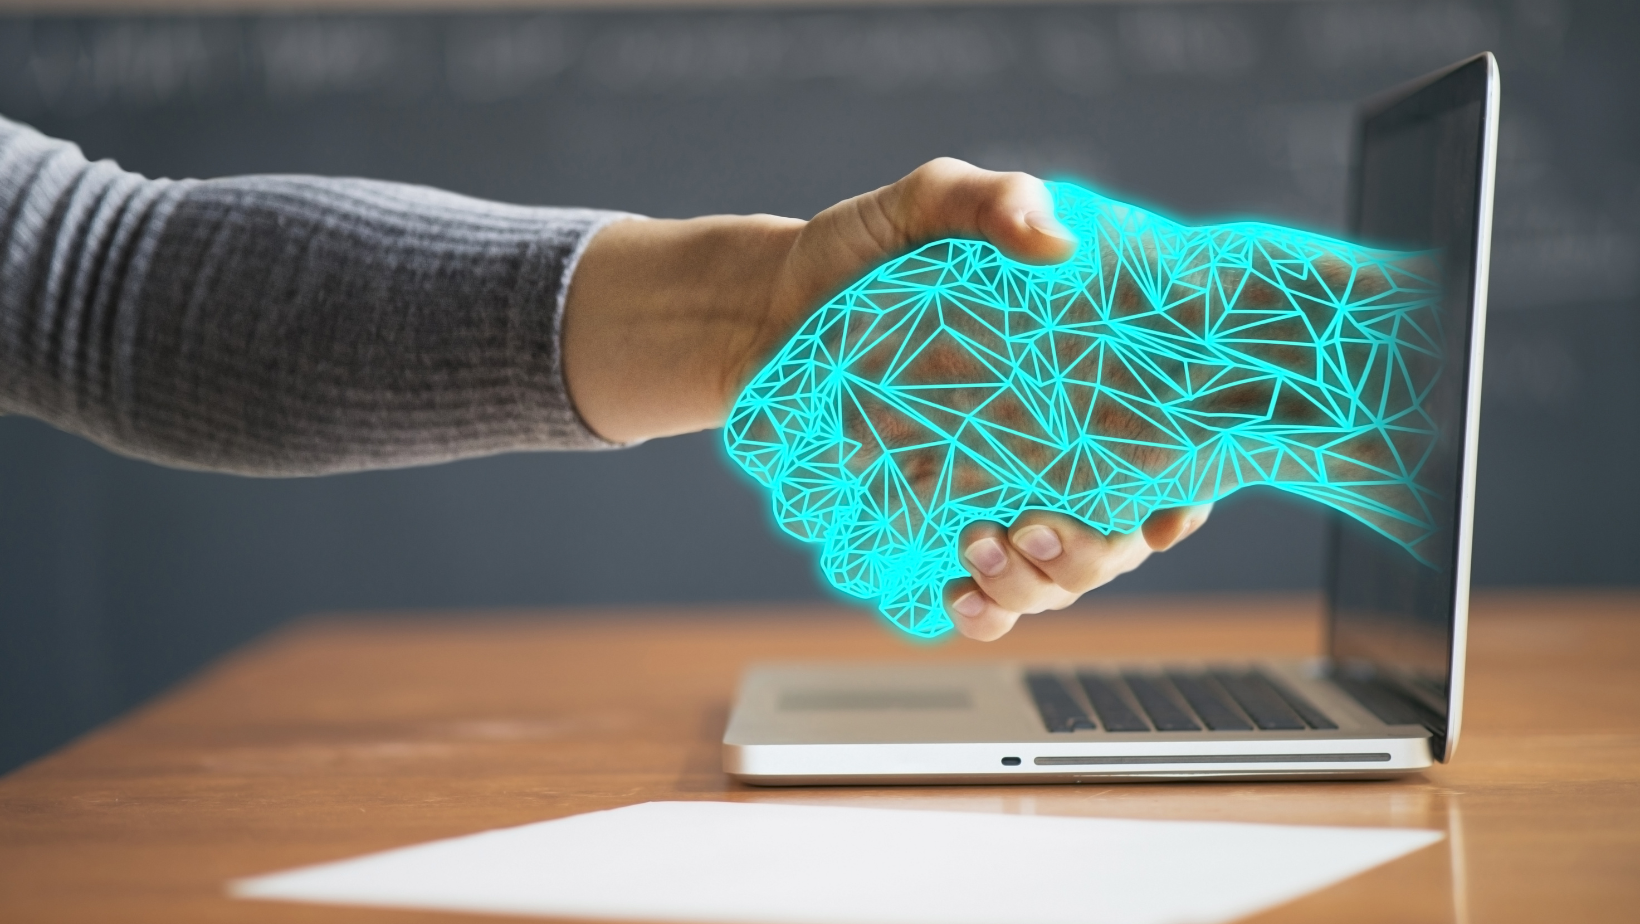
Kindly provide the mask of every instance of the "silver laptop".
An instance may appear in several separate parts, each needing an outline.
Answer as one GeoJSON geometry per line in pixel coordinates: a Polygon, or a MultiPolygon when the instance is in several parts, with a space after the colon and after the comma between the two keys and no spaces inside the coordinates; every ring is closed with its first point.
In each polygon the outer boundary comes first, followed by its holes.
{"type": "Polygon", "coordinates": [[[724,770],[741,781],[760,784],[1033,782],[1176,778],[1374,778],[1409,773],[1452,758],[1461,722],[1476,448],[1499,94],[1496,60],[1487,52],[1365,103],[1358,123],[1351,225],[1355,240],[1440,254],[1446,365],[1429,404],[1444,437],[1425,471],[1444,506],[1431,563],[1420,563],[1394,543],[1340,516],[1332,522],[1327,588],[1327,652],[1314,660],[1225,663],[1119,662],[924,664],[766,664],[747,669],[724,739],[724,770]]]}

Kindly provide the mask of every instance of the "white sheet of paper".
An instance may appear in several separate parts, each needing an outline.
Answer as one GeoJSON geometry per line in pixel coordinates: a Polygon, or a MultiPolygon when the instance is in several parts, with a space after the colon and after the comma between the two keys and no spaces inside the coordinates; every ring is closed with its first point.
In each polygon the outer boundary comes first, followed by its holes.
{"type": "Polygon", "coordinates": [[[230,889],[238,897],[504,914],[735,924],[1204,924],[1233,920],[1302,895],[1443,839],[1437,831],[1132,820],[721,802],[654,802],[446,840],[235,882],[230,889]]]}

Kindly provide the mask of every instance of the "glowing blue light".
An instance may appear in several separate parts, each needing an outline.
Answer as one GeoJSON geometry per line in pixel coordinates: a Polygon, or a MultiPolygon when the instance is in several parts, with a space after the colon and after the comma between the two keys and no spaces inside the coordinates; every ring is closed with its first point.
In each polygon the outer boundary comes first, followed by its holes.
{"type": "Polygon", "coordinates": [[[820,308],[744,389],[730,415],[725,438],[730,457],[771,491],[775,516],[784,531],[822,545],[821,570],[837,589],[877,601],[883,614],[904,631],[931,638],[951,629],[940,598],[945,582],[965,575],[955,544],[960,530],[976,520],[1010,523],[1028,508],[1065,512],[1106,533],[1134,531],[1157,508],[1211,502],[1250,484],[1269,484],[1342,510],[1418,556],[1436,531],[1435,496],[1418,480],[1439,435],[1425,404],[1441,369],[1438,288],[1428,255],[1389,252],[1258,222],[1189,227],[1069,184],[1050,184],[1060,219],[1081,241],[1071,261],[1047,267],[1013,262],[987,242],[942,240],[881,266],[820,308]]]}

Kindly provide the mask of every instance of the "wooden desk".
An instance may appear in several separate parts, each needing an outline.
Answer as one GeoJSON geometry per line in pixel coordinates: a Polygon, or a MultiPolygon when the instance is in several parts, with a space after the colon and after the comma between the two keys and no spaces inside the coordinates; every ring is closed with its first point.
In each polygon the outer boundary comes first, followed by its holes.
{"type": "MultiPolygon", "coordinates": [[[[1310,653],[1320,644],[1314,603],[1301,599],[1103,605],[1101,613],[1034,618],[997,645],[907,646],[856,612],[573,613],[542,616],[310,620],[243,651],[158,702],[0,780],[0,921],[431,921],[439,915],[231,901],[222,892],[231,878],[455,835],[649,800],[725,799],[1107,816],[1431,827],[1450,833],[1447,841],[1266,914],[1259,921],[1467,922],[1633,921],[1640,905],[1640,595],[1482,597],[1473,622],[1468,720],[1456,763],[1404,781],[1373,783],[1131,784],[970,788],[754,789],[733,784],[718,772],[718,745],[738,668],[749,659],[803,657],[934,659],[1048,655],[1310,653]]],[[[983,868],[984,857],[951,857],[983,868]]]]}

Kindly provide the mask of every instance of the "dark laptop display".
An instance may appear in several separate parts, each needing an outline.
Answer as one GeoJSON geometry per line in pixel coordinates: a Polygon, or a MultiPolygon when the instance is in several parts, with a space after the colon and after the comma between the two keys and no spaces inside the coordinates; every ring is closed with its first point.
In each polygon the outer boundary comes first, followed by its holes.
{"type": "Polygon", "coordinates": [[[1476,218],[1488,205],[1485,194],[1489,58],[1471,59],[1415,94],[1375,106],[1369,103],[1360,123],[1352,207],[1352,237],[1367,244],[1433,253],[1442,281],[1442,369],[1426,406],[1433,414],[1439,436],[1425,471],[1427,489],[1435,496],[1439,532],[1430,545],[1431,561],[1421,562],[1390,541],[1341,517],[1334,517],[1328,583],[1331,658],[1338,667],[1337,681],[1386,721],[1416,721],[1434,732],[1437,757],[1444,753],[1449,700],[1455,682],[1454,635],[1461,630],[1467,604],[1469,518],[1463,514],[1472,494],[1475,403],[1470,399],[1484,311],[1484,280],[1478,276],[1476,254],[1485,252],[1481,237],[1489,223],[1476,218]]]}

